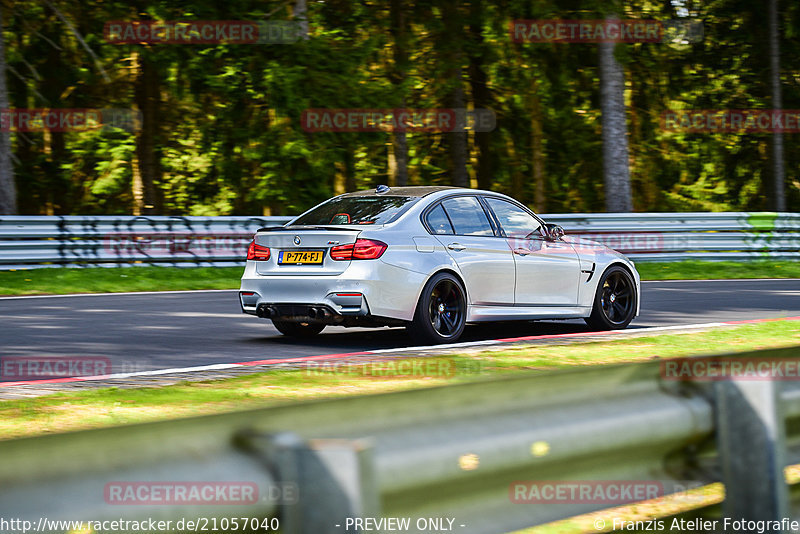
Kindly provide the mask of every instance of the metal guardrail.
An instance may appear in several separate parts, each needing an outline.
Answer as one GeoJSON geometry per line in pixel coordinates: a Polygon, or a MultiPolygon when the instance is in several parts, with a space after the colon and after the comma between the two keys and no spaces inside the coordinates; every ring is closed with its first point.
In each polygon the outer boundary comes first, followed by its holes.
{"type": "MultiPolygon", "coordinates": [[[[186,266],[220,266],[240,264],[253,233],[258,227],[285,224],[289,217],[215,217],[97,216],[29,217],[0,216],[0,269],[29,268],[41,266],[63,266],[152,264],[186,266]]],[[[800,259],[800,213],[756,213],[733,213],[544,214],[545,221],[563,225],[568,234],[581,235],[604,243],[638,261],[672,261],[688,259],[718,260],[785,259],[800,259]]]]}
{"type": "Polygon", "coordinates": [[[543,215],[545,221],[562,225],[568,234],[578,234],[603,243],[626,254],[635,261],[678,261],[692,259],[716,261],[723,260],[744,261],[758,259],[792,260],[800,258],[800,213],[748,212],[721,212],[717,213],[684,213],[566,214],[543,215]]]}
{"type": "MultiPolygon", "coordinates": [[[[243,520],[275,518],[284,533],[330,534],[366,531],[347,524],[348,518],[411,518],[407,532],[423,532],[418,518],[445,518],[454,522],[450,531],[474,534],[507,532],[614,506],[597,500],[573,499],[558,503],[518,502],[514,487],[520,481],[656,483],[666,495],[685,488],[687,480],[696,485],[722,480],[726,488],[725,513],[741,519],[777,519],[789,513],[783,466],[797,462],[800,438],[800,382],[753,380],[705,383],[666,379],[663,361],[514,376],[404,392],[303,403],[226,414],[37,437],[0,442],[0,518],[15,518],[41,525],[41,519],[102,520],[181,520],[237,518],[243,520]],[[245,505],[137,503],[109,502],[108,484],[191,483],[241,483],[257,485],[259,498],[245,505]]],[[[734,355],[729,358],[800,363],[800,346],[734,355]]],[[[683,361],[709,361],[711,357],[683,361]]]]}
{"type": "Polygon", "coordinates": [[[137,264],[148,264],[182,266],[232,266],[243,263],[247,248],[256,230],[261,227],[286,224],[290,217],[227,217],[107,216],[5,216],[0,218],[0,269],[31,268],[41,266],[113,266],[137,264]]]}

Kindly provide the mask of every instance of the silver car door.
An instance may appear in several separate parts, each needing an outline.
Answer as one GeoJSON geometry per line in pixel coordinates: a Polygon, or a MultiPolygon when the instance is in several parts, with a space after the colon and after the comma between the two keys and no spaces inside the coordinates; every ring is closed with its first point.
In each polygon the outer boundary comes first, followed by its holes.
{"type": "Polygon", "coordinates": [[[494,214],[506,236],[509,248],[513,253],[516,269],[515,304],[523,306],[575,306],[578,301],[578,291],[580,275],[580,265],[577,253],[570,244],[562,241],[551,241],[544,238],[543,229],[539,220],[522,207],[500,198],[485,197],[486,202],[494,214]]]}
{"type": "Polygon", "coordinates": [[[504,239],[496,236],[488,217],[477,197],[467,195],[449,198],[444,200],[429,211],[427,215],[427,223],[431,230],[457,264],[467,286],[467,292],[471,304],[513,306],[515,269],[513,256],[504,239]]]}

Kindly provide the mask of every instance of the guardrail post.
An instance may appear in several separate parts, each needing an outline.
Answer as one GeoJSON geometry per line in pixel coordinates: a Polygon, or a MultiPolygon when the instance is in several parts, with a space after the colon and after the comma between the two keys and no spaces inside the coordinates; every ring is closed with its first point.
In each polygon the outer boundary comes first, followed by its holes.
{"type": "Polygon", "coordinates": [[[364,441],[338,440],[316,440],[304,441],[292,433],[267,434],[247,433],[239,436],[240,443],[263,460],[280,487],[294,486],[296,499],[280,503],[278,515],[282,532],[293,534],[322,534],[361,531],[347,523],[348,518],[361,517],[376,517],[380,515],[379,493],[373,468],[372,446],[364,441]]]}
{"type": "Polygon", "coordinates": [[[722,471],[722,478],[725,488],[724,515],[732,519],[779,521],[788,516],[788,490],[784,475],[786,451],[785,432],[785,420],[776,383],[768,379],[761,380],[723,381],[714,383],[714,394],[716,407],[717,439],[722,471]]]}

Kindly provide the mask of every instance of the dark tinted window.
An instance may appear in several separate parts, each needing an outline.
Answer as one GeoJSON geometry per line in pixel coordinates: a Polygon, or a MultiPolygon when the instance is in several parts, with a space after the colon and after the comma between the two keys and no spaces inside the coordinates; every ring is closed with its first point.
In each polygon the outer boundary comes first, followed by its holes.
{"type": "Polygon", "coordinates": [[[456,235],[464,235],[493,236],[494,232],[479,201],[474,197],[456,197],[442,202],[442,204],[452,222],[456,235]]]}
{"type": "Polygon", "coordinates": [[[524,237],[537,230],[540,226],[539,221],[525,210],[514,204],[504,200],[493,198],[486,198],[487,202],[499,221],[502,228],[508,237],[524,237]]]}
{"type": "Polygon", "coordinates": [[[359,225],[384,224],[390,221],[404,211],[419,199],[415,197],[385,196],[361,196],[353,197],[334,198],[303,215],[291,224],[296,225],[340,225],[355,224],[359,225]]]}
{"type": "Polygon", "coordinates": [[[445,212],[441,205],[438,205],[430,211],[426,217],[426,221],[431,231],[435,234],[453,234],[454,232],[445,212]]]}

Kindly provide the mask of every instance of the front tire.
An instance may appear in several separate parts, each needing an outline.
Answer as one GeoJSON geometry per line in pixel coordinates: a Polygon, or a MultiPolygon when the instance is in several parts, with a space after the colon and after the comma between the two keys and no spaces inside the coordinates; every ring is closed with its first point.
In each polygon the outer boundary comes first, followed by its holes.
{"type": "Polygon", "coordinates": [[[326,326],[324,323],[303,323],[273,319],[272,322],[276,329],[284,335],[299,338],[307,338],[312,337],[320,333],[326,326]]]}
{"type": "Polygon", "coordinates": [[[612,266],[604,272],[598,284],[591,315],[584,321],[590,326],[598,330],[608,330],[625,329],[634,317],[636,310],[636,305],[638,297],[634,280],[630,273],[621,266],[612,266]]]}
{"type": "Polygon", "coordinates": [[[444,272],[437,274],[428,281],[424,287],[417,305],[413,321],[409,327],[409,333],[416,342],[435,344],[454,342],[462,335],[465,326],[467,310],[465,292],[459,280],[451,274],[444,272]]]}

